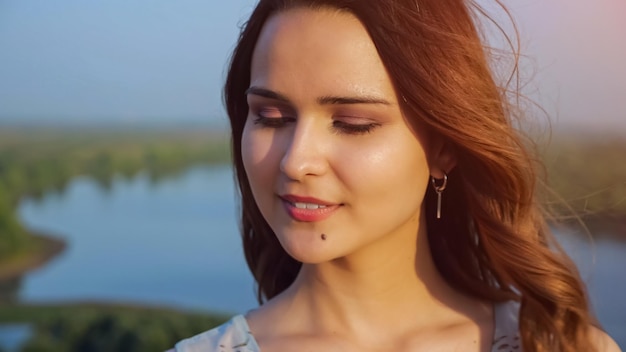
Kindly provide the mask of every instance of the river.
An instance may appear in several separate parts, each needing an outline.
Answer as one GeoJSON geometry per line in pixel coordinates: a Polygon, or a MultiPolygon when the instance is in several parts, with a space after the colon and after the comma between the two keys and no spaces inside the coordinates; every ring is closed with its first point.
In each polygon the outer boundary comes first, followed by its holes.
{"type": "MultiPolygon", "coordinates": [[[[37,231],[55,234],[67,240],[68,248],[64,253],[41,269],[31,272],[22,279],[18,297],[22,302],[54,302],[82,300],[99,300],[129,302],[228,312],[243,312],[255,307],[254,286],[241,252],[237,228],[235,194],[232,175],[228,166],[192,168],[177,177],[156,182],[146,175],[140,175],[130,180],[116,178],[107,191],[88,178],[75,178],[62,194],[48,193],[40,200],[24,200],[17,211],[25,225],[37,231]]],[[[575,259],[588,285],[593,304],[603,325],[622,347],[626,348],[626,282],[624,275],[626,267],[626,242],[619,242],[608,237],[601,237],[592,245],[584,238],[561,234],[566,249],[575,259]]]]}

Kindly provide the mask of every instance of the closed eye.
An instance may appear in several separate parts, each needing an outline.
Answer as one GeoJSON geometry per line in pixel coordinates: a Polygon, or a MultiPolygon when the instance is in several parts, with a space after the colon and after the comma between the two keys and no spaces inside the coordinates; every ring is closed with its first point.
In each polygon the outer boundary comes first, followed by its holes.
{"type": "Polygon", "coordinates": [[[256,115],[258,116],[254,119],[254,125],[261,125],[262,127],[275,128],[280,128],[285,126],[289,123],[295,121],[295,118],[291,117],[265,117],[260,115],[256,115]]]}
{"type": "Polygon", "coordinates": [[[339,120],[335,120],[333,123],[333,129],[338,133],[343,134],[356,135],[360,135],[369,133],[377,127],[378,127],[382,124],[378,123],[354,124],[349,123],[339,120]]]}
{"type": "Polygon", "coordinates": [[[290,115],[285,109],[279,107],[275,107],[261,107],[257,109],[251,108],[251,112],[257,117],[253,121],[255,125],[259,125],[263,127],[276,128],[280,128],[291,122],[295,121],[295,118],[290,115]]]}

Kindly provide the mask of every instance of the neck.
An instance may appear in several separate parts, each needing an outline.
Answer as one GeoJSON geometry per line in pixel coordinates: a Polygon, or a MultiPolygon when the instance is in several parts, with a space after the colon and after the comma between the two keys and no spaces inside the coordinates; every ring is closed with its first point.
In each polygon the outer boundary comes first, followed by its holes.
{"type": "Polygon", "coordinates": [[[320,264],[304,264],[294,284],[284,294],[284,298],[292,302],[289,306],[298,307],[299,316],[310,317],[310,331],[330,330],[375,331],[381,326],[400,328],[404,322],[411,322],[414,330],[415,325],[430,326],[434,323],[454,320],[455,315],[466,315],[457,311],[458,307],[468,303],[468,299],[451,288],[441,276],[435,266],[429,249],[425,226],[418,226],[416,231],[404,231],[391,235],[356,252],[347,257],[320,264]]]}

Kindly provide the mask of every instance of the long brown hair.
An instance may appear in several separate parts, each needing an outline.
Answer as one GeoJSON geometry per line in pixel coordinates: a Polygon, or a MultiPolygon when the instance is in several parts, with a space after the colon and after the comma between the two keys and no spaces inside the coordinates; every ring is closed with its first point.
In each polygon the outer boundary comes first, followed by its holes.
{"type": "Polygon", "coordinates": [[[301,265],[284,251],[256,205],[243,167],[241,149],[242,134],[248,111],[245,92],[249,85],[252,55],[263,25],[272,14],[297,7],[316,9],[327,8],[352,13],[363,23],[375,45],[401,101],[404,114],[431,134],[440,137],[456,153],[457,165],[450,174],[444,207],[445,220],[436,221],[433,207],[436,195],[430,187],[425,197],[428,235],[432,255],[441,274],[456,289],[479,298],[499,302],[510,300],[520,301],[520,330],[524,351],[556,351],[593,350],[587,333],[592,320],[583,284],[571,260],[562,252],[551,249],[555,247],[535,195],[535,162],[512,123],[517,110],[507,97],[510,87],[497,85],[489,65],[487,50],[479,33],[476,15],[485,13],[477,4],[461,0],[389,0],[371,1],[349,0],[260,0],[242,31],[230,65],[224,91],[224,97],[232,128],[233,161],[241,197],[241,228],[246,259],[258,285],[258,298],[260,303],[279,294],[293,282],[301,265]]]}

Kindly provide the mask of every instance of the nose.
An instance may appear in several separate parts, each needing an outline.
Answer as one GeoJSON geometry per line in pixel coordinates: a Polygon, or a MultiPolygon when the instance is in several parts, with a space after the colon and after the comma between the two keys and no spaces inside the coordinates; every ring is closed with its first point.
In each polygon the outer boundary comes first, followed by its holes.
{"type": "Polygon", "coordinates": [[[298,121],[293,129],[287,141],[283,156],[281,160],[280,167],[281,172],[286,175],[289,179],[297,181],[302,181],[309,176],[321,176],[326,172],[328,165],[324,150],[325,150],[323,133],[317,130],[322,128],[312,123],[307,123],[298,121]]]}

